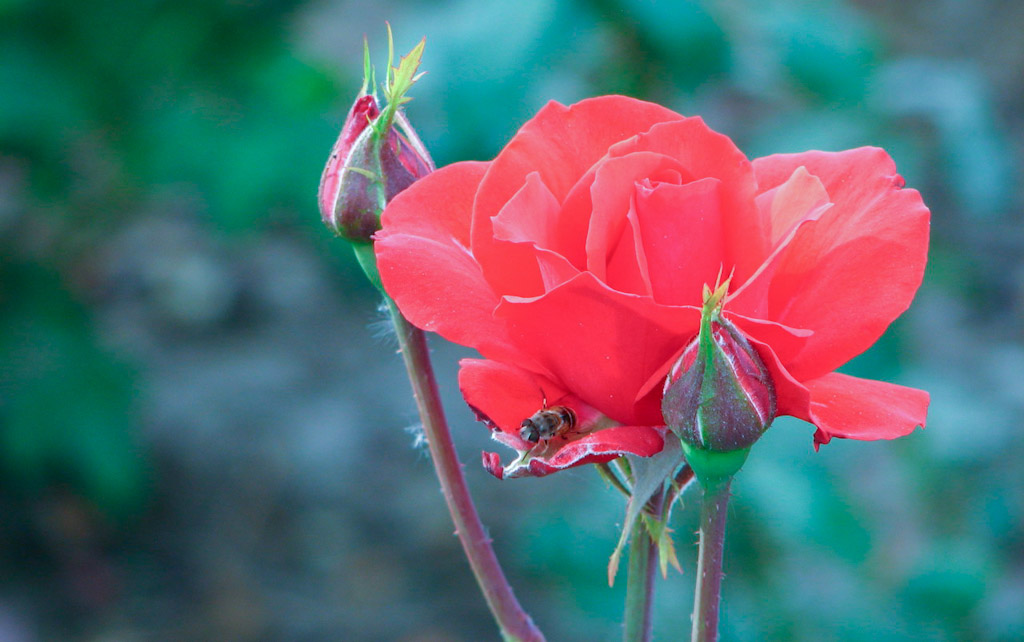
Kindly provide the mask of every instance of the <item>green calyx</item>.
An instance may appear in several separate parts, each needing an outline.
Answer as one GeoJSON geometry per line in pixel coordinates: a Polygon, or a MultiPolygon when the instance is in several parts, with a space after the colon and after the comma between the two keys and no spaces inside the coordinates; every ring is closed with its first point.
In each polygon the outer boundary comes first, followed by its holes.
{"type": "Polygon", "coordinates": [[[682,447],[685,459],[692,469],[697,479],[704,488],[714,488],[731,478],[734,474],[740,470],[749,455],[750,447],[728,452],[717,452],[701,449],[682,441],[682,447]]]}
{"type": "Polygon", "coordinates": [[[385,294],[376,261],[373,244],[370,242],[353,242],[352,247],[359,264],[367,278],[380,293],[385,294]]]}

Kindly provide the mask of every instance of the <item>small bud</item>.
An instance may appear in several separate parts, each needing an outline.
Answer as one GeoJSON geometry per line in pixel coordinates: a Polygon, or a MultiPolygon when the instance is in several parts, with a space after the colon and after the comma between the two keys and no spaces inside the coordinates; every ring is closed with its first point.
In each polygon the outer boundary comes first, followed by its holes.
{"type": "Polygon", "coordinates": [[[734,325],[721,315],[721,304],[728,286],[727,282],[713,292],[707,288],[699,333],[670,371],[666,382],[662,405],[663,415],[668,427],[680,437],[688,451],[694,450],[724,453],[748,449],[763,433],[773,421],[776,411],[776,393],[768,370],[755,350],[734,325]]]}
{"type": "Polygon", "coordinates": [[[373,95],[360,95],[353,105],[323,172],[318,197],[322,219],[326,226],[338,235],[352,241],[368,241],[380,227],[380,214],[387,202],[418,179],[432,171],[433,163],[403,114],[399,112],[384,134],[377,132],[382,114],[373,95]]]}
{"type": "Polygon", "coordinates": [[[374,94],[366,93],[373,72],[364,46],[366,74],[364,84],[351,109],[331,153],[321,178],[318,199],[322,220],[334,233],[351,241],[369,242],[372,236],[380,227],[380,214],[391,199],[414,182],[435,169],[430,156],[399,107],[410,99],[404,95],[419,76],[414,74],[422,54],[423,42],[403,58],[398,68],[392,69],[389,62],[389,80],[385,88],[388,105],[381,109],[374,94]]]}

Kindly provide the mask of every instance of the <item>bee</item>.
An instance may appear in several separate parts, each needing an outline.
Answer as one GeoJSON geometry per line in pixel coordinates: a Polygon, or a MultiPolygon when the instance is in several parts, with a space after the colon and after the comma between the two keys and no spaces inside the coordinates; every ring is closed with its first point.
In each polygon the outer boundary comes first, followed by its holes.
{"type": "Polygon", "coordinates": [[[577,415],[571,408],[564,406],[547,407],[547,402],[545,398],[541,409],[528,418],[523,420],[521,425],[520,436],[523,440],[535,444],[542,440],[546,442],[558,436],[565,438],[566,434],[575,428],[577,424],[577,415]]]}

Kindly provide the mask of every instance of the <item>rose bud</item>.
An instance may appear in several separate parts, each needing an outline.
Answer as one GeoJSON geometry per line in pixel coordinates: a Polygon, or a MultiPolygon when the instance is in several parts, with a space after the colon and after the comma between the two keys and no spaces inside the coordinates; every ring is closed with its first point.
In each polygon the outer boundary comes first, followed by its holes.
{"type": "MultiPolygon", "coordinates": [[[[318,198],[322,220],[334,233],[348,240],[367,242],[380,227],[380,214],[387,202],[414,182],[435,169],[430,155],[400,109],[400,105],[409,99],[402,96],[415,80],[410,73],[399,77],[407,82],[403,86],[388,86],[389,103],[382,111],[374,95],[366,93],[367,80],[349,112],[340,134],[333,147],[321,179],[318,198]]],[[[408,59],[413,72],[418,62],[422,44],[403,63],[408,59]]]]}
{"type": "Polygon", "coordinates": [[[776,415],[776,393],[769,373],[760,356],[734,324],[722,315],[721,304],[728,287],[727,283],[713,293],[705,285],[705,299],[698,336],[690,343],[669,373],[664,390],[662,409],[667,426],[681,438],[687,451],[697,450],[724,453],[748,449],[770,425],[776,415]]]}

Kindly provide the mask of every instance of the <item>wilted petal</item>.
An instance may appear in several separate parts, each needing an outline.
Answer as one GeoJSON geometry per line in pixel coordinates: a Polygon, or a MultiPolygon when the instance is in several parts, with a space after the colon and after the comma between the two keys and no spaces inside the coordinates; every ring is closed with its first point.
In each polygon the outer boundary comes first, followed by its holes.
{"type": "Polygon", "coordinates": [[[484,453],[485,468],[500,479],[506,479],[529,476],[540,477],[572,467],[592,463],[604,463],[625,455],[648,457],[660,452],[664,445],[664,429],[647,426],[619,426],[600,430],[577,440],[567,442],[550,455],[518,459],[503,468],[494,465],[499,461],[495,453],[484,453]]]}

